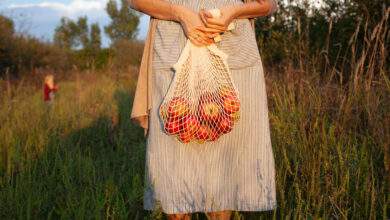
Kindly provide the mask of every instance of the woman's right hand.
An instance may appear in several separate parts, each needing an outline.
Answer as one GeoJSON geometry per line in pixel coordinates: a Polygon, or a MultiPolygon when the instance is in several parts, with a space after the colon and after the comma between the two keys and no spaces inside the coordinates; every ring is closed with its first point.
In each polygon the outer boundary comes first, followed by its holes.
{"type": "Polygon", "coordinates": [[[178,6],[181,8],[177,10],[178,14],[178,20],[182,26],[186,36],[194,44],[198,46],[205,46],[215,42],[213,38],[219,33],[214,33],[211,31],[206,32],[205,29],[206,28],[201,19],[198,13],[196,13],[193,11],[189,9],[182,6],[178,6]]]}

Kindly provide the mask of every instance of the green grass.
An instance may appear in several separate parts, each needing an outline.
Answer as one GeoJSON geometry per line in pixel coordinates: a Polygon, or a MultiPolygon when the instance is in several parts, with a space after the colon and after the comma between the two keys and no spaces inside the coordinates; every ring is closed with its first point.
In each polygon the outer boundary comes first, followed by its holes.
{"type": "MultiPolygon", "coordinates": [[[[144,210],[142,204],[145,157],[145,142],[142,129],[131,122],[129,118],[135,84],[131,78],[115,75],[95,73],[74,77],[60,83],[60,89],[50,110],[42,101],[41,91],[29,86],[11,88],[11,95],[3,91],[0,113],[0,163],[0,219],[82,219],[86,218],[101,219],[166,219],[160,209],[150,213],[144,210]]],[[[317,77],[300,76],[296,79],[271,77],[269,74],[267,80],[272,139],[276,165],[278,209],[267,212],[234,212],[234,219],[330,219],[334,218],[351,219],[384,219],[388,218],[389,190],[386,149],[388,155],[388,119],[389,105],[388,100],[389,88],[385,77],[381,78],[381,85],[367,91],[362,82],[353,90],[346,90],[346,86],[328,85],[320,82],[317,77]]],[[[193,219],[207,219],[203,213],[196,213],[193,219]]]]}

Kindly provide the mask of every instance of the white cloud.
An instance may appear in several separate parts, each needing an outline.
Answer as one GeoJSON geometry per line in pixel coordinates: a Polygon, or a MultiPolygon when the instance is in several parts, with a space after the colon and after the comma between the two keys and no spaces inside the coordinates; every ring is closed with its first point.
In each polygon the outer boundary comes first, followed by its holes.
{"type": "Polygon", "coordinates": [[[34,8],[34,7],[52,9],[58,11],[62,15],[67,16],[71,16],[71,17],[77,14],[81,14],[86,13],[93,11],[100,12],[104,10],[107,2],[107,0],[72,0],[71,2],[67,4],[58,2],[53,2],[45,1],[38,3],[13,4],[9,5],[8,9],[13,9],[34,8]]]}

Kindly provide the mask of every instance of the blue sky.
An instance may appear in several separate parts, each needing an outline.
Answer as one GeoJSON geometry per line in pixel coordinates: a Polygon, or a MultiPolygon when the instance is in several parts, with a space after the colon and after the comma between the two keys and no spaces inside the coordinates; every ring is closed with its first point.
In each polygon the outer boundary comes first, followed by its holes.
{"type": "MultiPolygon", "coordinates": [[[[80,16],[87,16],[90,23],[95,22],[99,23],[103,32],[103,27],[111,21],[105,12],[105,6],[108,0],[0,0],[0,14],[12,17],[16,25],[16,29],[21,32],[28,33],[44,40],[48,41],[52,40],[55,27],[59,24],[60,18],[64,16],[74,19],[80,16]]],[[[145,39],[149,17],[144,14],[141,18],[141,23],[139,27],[138,39],[145,39]]],[[[103,33],[103,45],[107,47],[110,43],[109,39],[103,33]]]]}

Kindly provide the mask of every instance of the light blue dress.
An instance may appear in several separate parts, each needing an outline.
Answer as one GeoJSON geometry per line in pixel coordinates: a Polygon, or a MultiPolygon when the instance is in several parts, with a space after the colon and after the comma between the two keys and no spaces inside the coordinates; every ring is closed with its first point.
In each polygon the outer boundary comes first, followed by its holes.
{"type": "MultiPolygon", "coordinates": [[[[158,20],[154,44],[153,61],[153,103],[149,123],[149,133],[147,139],[145,173],[144,210],[160,209],[167,214],[180,213],[207,212],[227,210],[248,211],[260,211],[276,209],[275,168],[273,150],[271,144],[266,90],[262,63],[252,28],[248,19],[236,19],[236,29],[222,34],[222,41],[216,45],[228,55],[228,62],[234,82],[240,94],[241,104],[241,118],[230,133],[223,135],[215,142],[182,144],[173,137],[165,134],[162,128],[158,112],[159,107],[169,87],[174,75],[171,67],[177,60],[186,42],[186,38],[180,24],[172,21],[158,20]]],[[[229,4],[242,4],[241,0],[203,0],[203,7],[207,9],[217,8],[229,4]]],[[[170,2],[184,5],[196,11],[201,7],[199,0],[169,0],[170,2]]]]}

